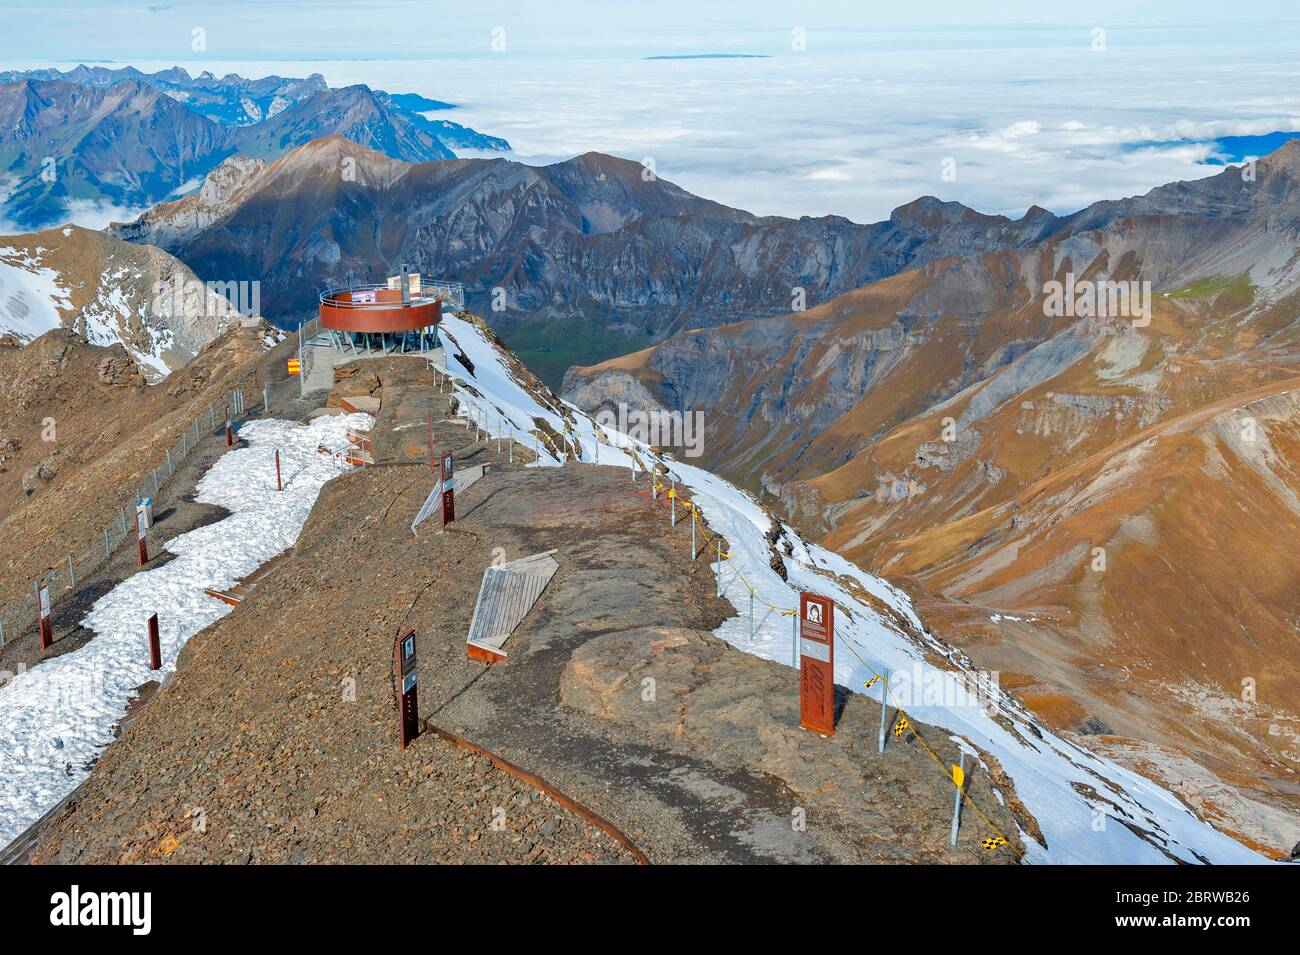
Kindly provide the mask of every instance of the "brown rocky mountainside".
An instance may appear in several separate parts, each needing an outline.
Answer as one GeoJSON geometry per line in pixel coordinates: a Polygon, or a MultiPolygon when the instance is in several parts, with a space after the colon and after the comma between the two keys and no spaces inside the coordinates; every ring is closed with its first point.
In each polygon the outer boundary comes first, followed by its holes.
{"type": "Polygon", "coordinates": [[[343,474],[326,485],[293,549],[255,574],[236,609],[188,641],[172,674],[105,752],[87,781],[33,838],[32,861],[58,863],[627,862],[630,851],[532,787],[449,745],[443,732],[471,741],[550,785],[624,834],[651,862],[853,862],[1011,864],[1037,829],[1010,780],[989,754],[969,779],[969,797],[989,821],[968,810],[956,847],[948,845],[953,786],[914,735],[922,732],[943,760],[957,760],[957,746],[937,727],[914,726],[879,754],[874,744],[880,708],[862,695],[845,694],[835,736],[827,738],[798,729],[798,683],[790,668],[734,648],[712,633],[735,609],[718,596],[708,562],[689,560],[689,533],[670,524],[646,481],[630,482],[626,468],[570,463],[561,468],[527,468],[533,454],[518,444],[510,454],[455,420],[451,397],[437,391],[420,358],[361,359],[342,370],[328,405],[362,392],[379,404],[372,436],[376,465],[343,474]],[[508,661],[491,667],[467,657],[465,639],[486,566],[552,548],[561,567],[507,645],[508,661]],[[409,525],[431,485],[425,428],[431,411],[436,445],[454,454],[458,472],[485,463],[489,471],[456,498],[457,522],[413,535],[409,525]],[[416,633],[423,734],[404,752],[397,745],[393,679],[394,636],[416,633]],[[1011,848],[985,850],[990,825],[1012,836],[1011,848]]]}
{"type": "MultiPolygon", "coordinates": [[[[232,327],[206,346],[190,363],[155,386],[148,386],[140,368],[119,345],[104,347],[89,344],[69,330],[52,330],[25,347],[0,346],[0,532],[0,605],[32,600],[31,582],[48,570],[61,566],[69,554],[93,543],[90,538],[113,519],[117,508],[161,461],[198,414],[215,401],[220,408],[234,388],[264,374],[271,355],[263,339],[265,329],[232,327]]],[[[250,402],[258,392],[255,386],[250,387],[250,402]]]]}
{"type": "Polygon", "coordinates": [[[565,327],[565,321],[581,320],[580,332],[564,335],[563,349],[586,361],[615,347],[604,340],[658,340],[679,329],[785,312],[798,296],[815,305],[854,287],[941,256],[1025,245],[1057,225],[1055,217],[1032,216],[1016,222],[927,197],[901,208],[887,221],[862,226],[841,217],[803,218],[761,217],[692,195],[634,162],[593,152],[542,168],[499,159],[404,164],[334,135],[305,145],[269,163],[235,157],[213,172],[198,193],[156,207],[130,223],[114,224],[115,235],[164,247],[204,276],[226,279],[260,278],[267,316],[287,322],[309,314],[318,288],[373,274],[391,274],[403,261],[422,273],[464,282],[469,304],[504,332],[565,327]]]}
{"type": "Polygon", "coordinates": [[[229,300],[202,282],[186,265],[157,247],[128,242],[97,231],[71,226],[0,237],[0,334],[25,343],[51,327],[63,326],[93,345],[108,346],[120,343],[137,362],[148,381],[157,381],[190,360],[227,325],[241,317],[232,304],[252,304],[251,285],[229,300]]]}
{"type": "Polygon", "coordinates": [[[1300,146],[1292,143],[1245,171],[1233,167],[1207,180],[1163,187],[1144,197],[1099,205],[1057,224],[1037,245],[939,261],[883,279],[804,312],[681,333],[654,348],[569,374],[564,395],[587,410],[618,404],[705,411],[704,465],[775,498],[794,522],[874,573],[892,575],[925,602],[924,611],[1054,726],[1090,735],[1100,749],[1114,733],[1146,742],[1116,747],[1115,756],[1154,774],[1258,845],[1289,849],[1300,795],[1300,534],[1300,146]],[[1135,306],[1149,281],[1150,309],[1143,314],[1068,314],[1048,303],[1051,281],[1066,283],[1134,282],[1135,306]]]}

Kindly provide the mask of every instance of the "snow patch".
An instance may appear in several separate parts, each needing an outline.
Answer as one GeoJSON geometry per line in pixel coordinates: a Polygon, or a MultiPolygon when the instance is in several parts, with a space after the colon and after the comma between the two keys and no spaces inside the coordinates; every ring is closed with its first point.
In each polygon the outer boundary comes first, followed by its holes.
{"type": "Polygon", "coordinates": [[[11,248],[0,248],[0,334],[8,333],[24,344],[62,325],[61,312],[71,310],[70,292],[62,285],[59,273],[53,269],[42,266],[39,247],[33,255],[11,248]]]}
{"type": "Polygon", "coordinates": [[[196,500],[221,506],[232,513],[224,519],[173,538],[164,548],[177,557],[159,568],[137,572],[98,600],[81,623],[95,634],[82,648],[45,661],[0,686],[0,845],[7,844],[83,781],[97,756],[107,746],[135,688],[152,679],[164,680],[174,671],[177,655],[188,639],[235,608],[204,594],[206,588],[227,589],[294,544],[324,484],[348,468],[318,453],[317,446],[343,446],[348,429],[369,429],[374,419],[364,414],[320,417],[307,426],[273,419],[246,422],[238,434],[250,446],[225,453],[198,483],[196,500]],[[148,616],[158,611],[163,668],[156,672],[148,670],[146,631],[148,616]],[[280,450],[284,491],[276,492],[275,450],[280,450]]]}

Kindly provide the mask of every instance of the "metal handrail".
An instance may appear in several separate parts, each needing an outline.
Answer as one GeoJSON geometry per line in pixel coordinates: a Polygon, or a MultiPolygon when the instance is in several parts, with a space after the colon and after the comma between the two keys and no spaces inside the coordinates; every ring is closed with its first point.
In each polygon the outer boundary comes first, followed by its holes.
{"type": "Polygon", "coordinates": [[[420,291],[411,293],[409,300],[381,302],[361,302],[343,301],[333,298],[346,293],[377,291],[402,291],[399,289],[390,289],[387,283],[373,283],[334,288],[321,292],[319,298],[320,303],[336,308],[353,309],[387,309],[425,305],[451,297],[444,293],[454,292],[456,283],[422,281],[420,291]]]}

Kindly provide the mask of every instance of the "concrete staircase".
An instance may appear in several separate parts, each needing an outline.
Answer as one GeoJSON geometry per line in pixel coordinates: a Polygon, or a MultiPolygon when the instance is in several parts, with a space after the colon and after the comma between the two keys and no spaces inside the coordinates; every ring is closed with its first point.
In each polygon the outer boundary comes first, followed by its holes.
{"type": "Polygon", "coordinates": [[[304,357],[310,365],[303,386],[303,394],[330,390],[334,383],[334,368],[345,356],[330,346],[311,344],[304,346],[304,357]]]}

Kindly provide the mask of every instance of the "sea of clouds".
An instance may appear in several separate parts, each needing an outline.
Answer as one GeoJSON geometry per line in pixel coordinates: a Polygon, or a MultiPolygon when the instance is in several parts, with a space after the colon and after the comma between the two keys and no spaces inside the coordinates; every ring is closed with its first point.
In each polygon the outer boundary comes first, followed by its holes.
{"type": "Polygon", "coordinates": [[[1299,65],[1283,36],[1219,44],[1202,32],[1195,43],[1145,42],[1142,34],[1108,29],[1102,51],[1092,30],[1055,32],[1040,46],[1018,34],[999,47],[997,34],[885,35],[860,51],[819,52],[818,32],[809,31],[804,52],[788,50],[753,59],[645,59],[629,54],[586,59],[529,56],[510,46],[496,54],[424,60],[224,61],[214,58],[132,62],[149,70],[175,65],[248,75],[323,73],[332,86],[362,83],[396,92],[417,92],[461,106],[437,115],[510,140],[517,160],[542,165],[593,150],[653,163],[656,174],[700,195],[761,214],[840,215],[864,222],[886,218],[891,210],[924,194],[956,200],[982,211],[1018,216],[1034,203],[1064,214],[1099,199],[1139,194],[1162,183],[1214,174],[1213,137],[1300,129],[1299,65]]]}

